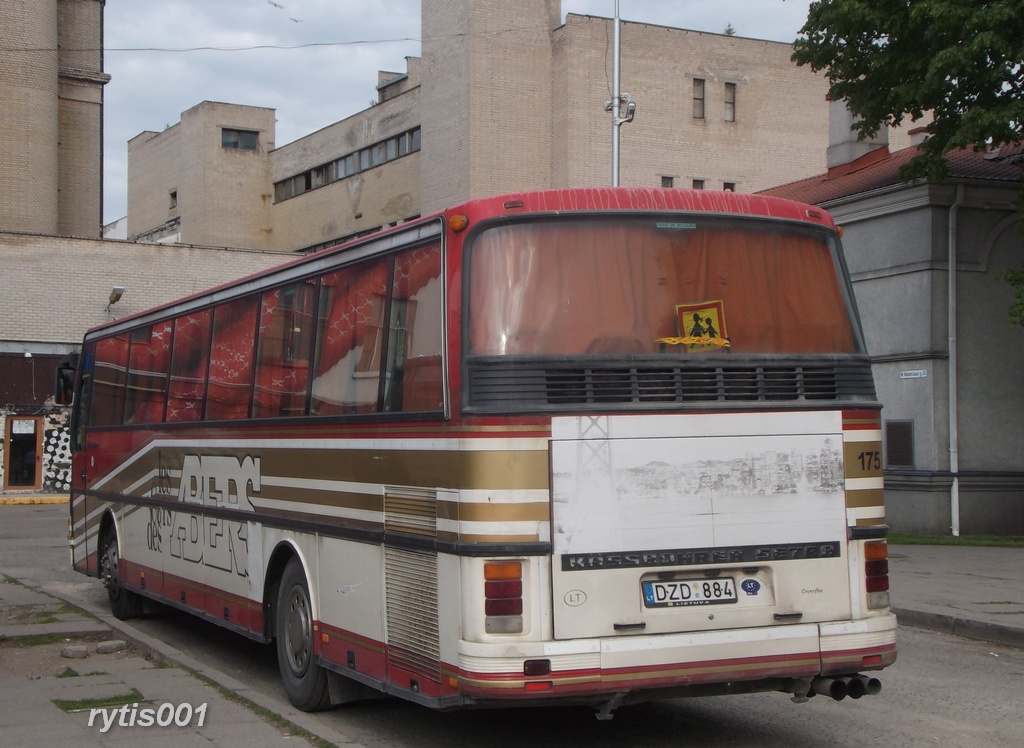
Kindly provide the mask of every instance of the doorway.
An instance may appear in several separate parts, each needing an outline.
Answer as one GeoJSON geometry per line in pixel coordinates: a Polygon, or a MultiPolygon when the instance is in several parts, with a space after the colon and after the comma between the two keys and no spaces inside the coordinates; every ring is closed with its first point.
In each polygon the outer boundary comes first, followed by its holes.
{"type": "Polygon", "coordinates": [[[4,490],[40,490],[42,483],[41,457],[42,445],[42,417],[9,415],[6,421],[4,459],[4,490]]]}

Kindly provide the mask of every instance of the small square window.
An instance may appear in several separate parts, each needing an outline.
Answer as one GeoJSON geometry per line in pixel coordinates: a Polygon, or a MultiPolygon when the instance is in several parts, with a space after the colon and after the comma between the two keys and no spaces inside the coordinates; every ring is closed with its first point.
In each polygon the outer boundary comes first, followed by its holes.
{"type": "Polygon", "coordinates": [[[674,177],[670,176],[661,176],[661,188],[674,188],[674,177]]]}
{"type": "Polygon", "coordinates": [[[701,179],[693,179],[692,182],[692,189],[704,189],[705,185],[705,180],[701,179]]]}
{"type": "Polygon", "coordinates": [[[723,190],[733,192],[735,192],[736,188],[736,182],[723,182],[723,190]]]}
{"type": "Polygon", "coordinates": [[[254,151],[258,149],[259,141],[259,133],[254,131],[222,128],[222,147],[227,149],[246,150],[250,150],[254,151]]]}

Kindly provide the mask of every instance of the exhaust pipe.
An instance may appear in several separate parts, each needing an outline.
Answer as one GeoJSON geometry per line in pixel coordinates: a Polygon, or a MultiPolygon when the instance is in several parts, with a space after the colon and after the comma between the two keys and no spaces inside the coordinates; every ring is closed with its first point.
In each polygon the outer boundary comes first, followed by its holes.
{"type": "Polygon", "coordinates": [[[812,693],[829,696],[837,701],[843,700],[849,693],[846,679],[839,678],[819,677],[814,678],[811,684],[812,693]]]}
{"type": "Polygon", "coordinates": [[[864,692],[867,695],[876,695],[880,693],[882,689],[881,681],[877,678],[859,674],[853,677],[863,684],[864,692]]]}
{"type": "Polygon", "coordinates": [[[859,699],[866,694],[866,686],[864,682],[860,680],[859,676],[851,676],[849,677],[843,677],[839,679],[845,683],[847,690],[847,695],[854,700],[859,699]]]}

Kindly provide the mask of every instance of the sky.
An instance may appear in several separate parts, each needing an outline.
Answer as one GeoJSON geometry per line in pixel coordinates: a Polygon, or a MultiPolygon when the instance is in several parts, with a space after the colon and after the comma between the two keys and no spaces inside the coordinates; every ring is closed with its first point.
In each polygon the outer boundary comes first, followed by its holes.
{"type": "MultiPolygon", "coordinates": [[[[205,100],[276,109],[276,146],[281,146],[363,110],[375,100],[378,69],[405,73],[405,56],[420,56],[420,0],[105,0],[104,69],[112,78],[105,88],[104,139],[104,223],[112,222],[126,215],[127,141],[144,131],[160,131],[180,121],[180,113],[205,100]]],[[[794,41],[806,18],[809,0],[619,0],[620,19],[722,34],[730,24],[739,36],[787,42],[794,41]]],[[[566,12],[613,18],[615,0],[561,0],[563,21],[566,12]]]]}

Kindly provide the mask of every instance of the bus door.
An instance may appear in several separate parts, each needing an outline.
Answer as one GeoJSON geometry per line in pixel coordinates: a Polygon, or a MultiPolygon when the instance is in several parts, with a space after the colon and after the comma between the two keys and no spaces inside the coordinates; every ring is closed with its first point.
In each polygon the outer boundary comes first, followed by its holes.
{"type": "Polygon", "coordinates": [[[552,419],[553,564],[554,633],[556,639],[700,631],[848,619],[851,613],[850,584],[845,550],[846,524],[844,491],[842,418],[840,412],[567,417],[552,419]]]}

